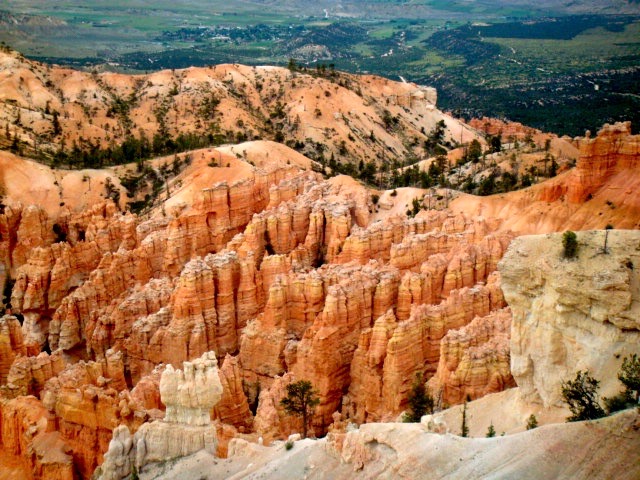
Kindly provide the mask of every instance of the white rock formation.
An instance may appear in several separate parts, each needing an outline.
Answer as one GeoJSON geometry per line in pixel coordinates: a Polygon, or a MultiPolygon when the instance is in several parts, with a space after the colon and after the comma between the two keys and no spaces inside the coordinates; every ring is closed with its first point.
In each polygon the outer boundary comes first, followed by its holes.
{"type": "Polygon", "coordinates": [[[128,428],[123,425],[119,425],[113,432],[113,436],[110,442],[108,451],[104,456],[104,460],[102,465],[99,469],[101,473],[100,480],[120,480],[126,477],[132,473],[134,462],[133,440],[128,428]]]}
{"type": "Polygon", "coordinates": [[[274,480],[291,479],[340,480],[400,479],[409,480],[466,479],[571,480],[582,477],[591,480],[638,480],[640,473],[640,415],[633,409],[593,422],[562,423],[544,426],[518,434],[486,438],[465,438],[454,435],[429,433],[419,424],[396,423],[392,424],[377,423],[363,424],[359,429],[337,434],[332,433],[320,440],[301,440],[289,451],[279,442],[271,448],[233,438],[229,445],[229,458],[224,461],[200,453],[174,462],[153,479],[158,480],[221,478],[274,480]]]}
{"type": "Polygon", "coordinates": [[[502,288],[513,315],[511,334],[511,371],[525,400],[541,403],[546,407],[561,404],[561,381],[575,378],[576,371],[588,369],[591,375],[601,381],[601,394],[605,396],[616,394],[622,388],[616,377],[623,357],[640,351],[640,231],[624,231],[614,230],[609,232],[607,253],[603,252],[605,231],[578,232],[579,249],[577,259],[563,259],[562,234],[526,236],[514,240],[499,265],[502,278],[502,288]]]}
{"type": "Polygon", "coordinates": [[[210,410],[220,400],[222,393],[222,386],[218,374],[217,362],[214,352],[207,352],[200,358],[192,362],[184,362],[182,370],[176,370],[170,364],[165,368],[160,381],[160,391],[161,399],[166,407],[164,422],[177,423],[196,426],[210,425],[210,410]]]}
{"type": "Polygon", "coordinates": [[[183,362],[183,370],[176,370],[170,364],[165,368],[160,381],[161,400],[167,407],[164,420],[143,424],[133,436],[124,424],[115,429],[103,465],[96,470],[98,480],[120,480],[129,476],[134,466],[141,474],[147,465],[190,455],[201,450],[214,454],[217,446],[216,431],[210,420],[210,411],[218,402],[222,395],[222,387],[218,373],[218,364],[214,352],[207,352],[193,362],[183,362]]]}

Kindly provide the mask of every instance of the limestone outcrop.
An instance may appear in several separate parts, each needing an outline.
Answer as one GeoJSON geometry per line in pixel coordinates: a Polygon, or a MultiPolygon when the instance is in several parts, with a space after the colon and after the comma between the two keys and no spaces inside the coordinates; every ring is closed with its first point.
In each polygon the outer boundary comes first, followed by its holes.
{"type": "Polygon", "coordinates": [[[499,266],[502,277],[502,288],[513,315],[511,334],[511,372],[524,398],[548,407],[561,403],[561,381],[573,379],[578,370],[589,370],[590,374],[601,382],[601,394],[611,396],[620,390],[617,374],[622,357],[638,352],[640,341],[640,297],[638,291],[640,252],[640,233],[636,231],[596,231],[578,232],[578,253],[575,259],[564,259],[561,234],[519,237],[512,243],[499,266]],[[604,251],[605,237],[608,233],[607,252],[604,251]]]}
{"type": "Polygon", "coordinates": [[[128,477],[134,471],[143,472],[146,465],[186,456],[204,449],[211,453],[215,453],[217,444],[215,427],[211,424],[210,411],[221,398],[223,388],[219,377],[215,352],[207,352],[193,362],[184,362],[182,371],[167,365],[162,374],[160,381],[161,402],[166,405],[165,419],[143,424],[133,436],[126,425],[121,425],[113,429],[113,435],[102,464],[96,472],[97,479],[105,480],[120,480],[128,477]]]}
{"type": "Polygon", "coordinates": [[[170,423],[176,423],[194,426],[205,426],[211,423],[209,412],[214,405],[219,402],[222,392],[222,386],[219,378],[215,353],[209,352],[193,362],[184,362],[182,370],[175,370],[171,365],[167,365],[160,381],[160,389],[161,399],[166,407],[166,411],[164,421],[170,423]]]}

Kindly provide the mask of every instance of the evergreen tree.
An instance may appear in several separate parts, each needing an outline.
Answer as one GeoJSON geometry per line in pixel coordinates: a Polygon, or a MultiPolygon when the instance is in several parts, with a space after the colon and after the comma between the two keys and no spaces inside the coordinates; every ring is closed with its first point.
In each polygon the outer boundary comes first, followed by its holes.
{"type": "Polygon", "coordinates": [[[420,422],[423,415],[433,413],[434,403],[433,399],[426,390],[425,383],[422,374],[417,373],[410,393],[408,397],[409,409],[405,415],[403,420],[406,422],[420,422]]]}
{"type": "Polygon", "coordinates": [[[578,245],[577,241],[577,237],[574,232],[569,230],[564,232],[562,241],[564,249],[564,257],[569,259],[574,258],[577,256],[578,245]]]}
{"type": "Polygon", "coordinates": [[[59,115],[57,111],[54,111],[53,114],[52,124],[53,128],[53,132],[54,136],[58,136],[61,132],[61,128],[59,120],[59,115]]]}
{"type": "Polygon", "coordinates": [[[526,429],[529,430],[536,428],[537,428],[538,424],[536,416],[533,414],[531,414],[528,418],[527,422],[526,429]]]}
{"type": "Polygon", "coordinates": [[[463,437],[468,437],[469,431],[469,429],[467,423],[467,401],[469,400],[469,396],[467,396],[467,398],[464,403],[462,413],[461,435],[463,437]]]}
{"type": "Polygon", "coordinates": [[[489,427],[487,432],[486,437],[489,438],[495,437],[496,434],[495,429],[492,423],[491,423],[489,427]]]}
{"type": "Polygon", "coordinates": [[[302,417],[303,427],[303,438],[307,438],[307,430],[308,424],[312,416],[314,408],[318,405],[320,401],[310,381],[305,380],[301,380],[287,385],[287,396],[280,401],[281,405],[285,410],[289,414],[302,417]]]}
{"type": "Polygon", "coordinates": [[[562,395],[572,414],[568,419],[569,422],[602,418],[605,414],[597,399],[597,391],[599,387],[599,381],[589,375],[588,371],[578,371],[575,379],[562,383],[562,395]]]}
{"type": "Polygon", "coordinates": [[[479,161],[482,154],[482,148],[480,142],[475,138],[471,143],[468,150],[467,157],[468,160],[474,163],[476,163],[479,161]]]}
{"type": "Polygon", "coordinates": [[[625,357],[619,374],[618,375],[618,379],[625,385],[628,395],[634,398],[636,403],[640,403],[640,357],[636,354],[632,354],[629,358],[625,357]]]}

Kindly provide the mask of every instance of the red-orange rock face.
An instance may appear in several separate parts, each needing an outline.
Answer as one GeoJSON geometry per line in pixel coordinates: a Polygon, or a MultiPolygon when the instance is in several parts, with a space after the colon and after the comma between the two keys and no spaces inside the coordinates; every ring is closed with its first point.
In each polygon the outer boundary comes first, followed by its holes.
{"type": "Polygon", "coordinates": [[[441,340],[439,363],[436,372],[428,384],[434,398],[439,399],[442,404],[454,405],[463,402],[467,398],[476,399],[488,394],[516,386],[510,371],[509,343],[510,337],[511,314],[508,308],[495,311],[485,316],[477,317],[467,325],[459,329],[451,329],[441,340]]]}
{"type": "Polygon", "coordinates": [[[415,305],[408,320],[398,323],[389,311],[385,317],[379,318],[374,327],[363,331],[351,367],[351,382],[348,398],[349,414],[359,422],[388,420],[397,416],[406,406],[407,395],[417,374],[429,378],[435,373],[442,354],[441,341],[449,332],[467,325],[476,316],[483,316],[505,304],[498,284],[498,277],[493,274],[488,284],[453,291],[444,302],[437,305],[415,305]],[[378,399],[371,398],[374,391],[379,393],[378,399]]]}
{"type": "MultiPolygon", "coordinates": [[[[219,184],[201,193],[190,207],[180,207],[173,216],[140,222],[132,215],[120,215],[111,203],[81,215],[65,217],[62,224],[68,233],[67,242],[52,243],[53,239],[35,246],[16,270],[17,279],[12,298],[15,310],[25,316],[23,328],[16,330],[16,320],[6,321],[5,350],[26,355],[6,360],[6,397],[36,394],[58,426],[59,438],[71,452],[78,471],[86,478],[101,461],[113,428],[122,423],[135,430],[144,420],[162,415],[157,364],[178,364],[214,350],[221,361],[220,375],[224,394],[211,416],[231,426],[222,432],[256,432],[266,439],[279,438],[301,428],[297,419],[288,416],[280,405],[287,384],[295,379],[310,379],[320,398],[311,431],[324,434],[337,410],[358,422],[393,418],[402,411],[415,373],[435,374],[440,360],[441,339],[452,329],[457,329],[503,305],[496,279],[491,274],[511,238],[509,234],[492,235],[492,223],[432,210],[409,220],[400,217],[369,224],[370,198],[362,188],[346,179],[330,183],[288,167],[281,172],[255,174],[233,184],[219,184]],[[45,347],[56,353],[32,355],[45,347]],[[258,406],[254,420],[249,405],[258,406]]],[[[52,223],[34,210],[31,214],[41,225],[52,223]]],[[[482,389],[482,378],[473,383],[482,389]]]]}
{"type": "Polygon", "coordinates": [[[636,210],[640,207],[640,203],[629,189],[634,186],[635,177],[633,173],[640,163],[640,135],[632,135],[630,122],[607,124],[593,137],[581,138],[576,140],[579,151],[579,157],[576,163],[576,168],[566,174],[567,178],[550,181],[540,186],[537,192],[537,198],[542,201],[553,202],[565,198],[570,204],[581,204],[588,201],[609,181],[613,181],[616,185],[607,192],[609,199],[618,202],[623,198],[625,203],[636,210]]]}
{"type": "MultiPolygon", "coordinates": [[[[0,216],[0,231],[8,252],[2,252],[3,278],[16,279],[11,301],[15,318],[6,315],[0,322],[0,396],[6,404],[24,399],[47,418],[47,431],[56,437],[42,437],[37,444],[65,447],[80,475],[87,479],[102,459],[114,428],[123,423],[134,431],[145,422],[165,415],[159,392],[160,364],[179,365],[214,350],[221,366],[222,399],[211,412],[225,441],[237,434],[253,433],[269,441],[300,430],[300,420],[285,413],[280,403],[290,382],[310,379],[319,397],[310,432],[322,435],[338,415],[345,421],[366,422],[394,419],[406,408],[408,391],[419,373],[441,404],[453,404],[513,386],[509,368],[509,312],[505,306],[496,269],[513,235],[499,230],[499,220],[440,211],[421,212],[414,218],[391,216],[372,221],[374,208],[366,188],[343,176],[325,182],[317,175],[287,166],[264,170],[250,167],[233,181],[214,184],[195,195],[192,203],[172,205],[168,214],[145,219],[122,213],[109,201],[81,214],[67,213],[53,220],[37,208],[8,205],[0,216]]],[[[587,169],[587,158],[603,157],[607,167],[592,167],[592,182],[600,182],[623,163],[632,165],[636,147],[622,146],[611,154],[615,138],[629,139],[628,132],[609,132],[585,143],[578,169],[587,169]]],[[[14,439],[17,427],[3,428],[1,441],[11,446],[11,456],[33,472],[55,467],[35,457],[26,458],[14,439]]],[[[23,409],[11,409],[19,425],[33,421],[23,409]]],[[[561,185],[565,193],[574,187],[561,185]]]]}
{"type": "Polygon", "coordinates": [[[504,142],[510,139],[517,139],[521,140],[528,136],[532,136],[540,131],[517,122],[507,122],[493,118],[483,117],[485,118],[474,118],[470,120],[469,125],[474,128],[490,135],[501,135],[504,142]]]}
{"type": "Polygon", "coordinates": [[[6,315],[0,318],[0,385],[5,384],[11,367],[16,356],[26,354],[26,349],[24,345],[23,335],[20,323],[16,317],[6,315]]]}
{"type": "Polygon", "coordinates": [[[21,471],[21,478],[30,479],[41,479],[72,480],[76,479],[74,460],[67,452],[65,443],[61,440],[59,432],[55,431],[56,425],[52,420],[48,412],[36,398],[28,396],[24,396],[12,400],[0,402],[0,447],[5,454],[16,459],[21,471]]]}
{"type": "Polygon", "coordinates": [[[569,183],[568,194],[568,200],[573,203],[579,203],[584,201],[598,188],[604,184],[607,179],[624,170],[635,169],[640,165],[640,135],[631,135],[631,122],[625,122],[612,125],[606,125],[600,130],[595,138],[586,138],[579,141],[580,156],[576,165],[576,169],[569,183]]]}

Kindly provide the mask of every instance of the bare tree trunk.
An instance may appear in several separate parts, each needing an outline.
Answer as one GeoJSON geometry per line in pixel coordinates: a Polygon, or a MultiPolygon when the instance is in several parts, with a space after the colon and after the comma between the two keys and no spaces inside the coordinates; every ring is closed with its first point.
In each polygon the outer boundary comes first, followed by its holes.
{"type": "Polygon", "coordinates": [[[302,437],[303,439],[307,438],[307,425],[308,421],[306,409],[303,412],[303,433],[302,437]]]}

